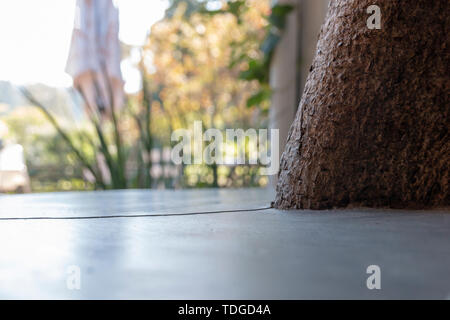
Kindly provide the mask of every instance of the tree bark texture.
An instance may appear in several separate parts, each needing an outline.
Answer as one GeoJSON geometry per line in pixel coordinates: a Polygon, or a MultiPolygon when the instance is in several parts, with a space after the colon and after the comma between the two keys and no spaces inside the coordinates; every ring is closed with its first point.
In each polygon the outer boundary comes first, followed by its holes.
{"type": "Polygon", "coordinates": [[[275,208],[293,208],[324,209],[333,207],[358,206],[408,208],[440,207],[449,205],[448,168],[450,151],[449,138],[449,62],[450,0],[419,0],[411,1],[375,0],[331,0],[326,19],[320,34],[316,55],[310,71],[296,118],[290,130],[286,146],[281,161],[275,208]],[[372,4],[381,8],[381,29],[369,29],[366,22],[370,15],[366,10],[372,4]]]}

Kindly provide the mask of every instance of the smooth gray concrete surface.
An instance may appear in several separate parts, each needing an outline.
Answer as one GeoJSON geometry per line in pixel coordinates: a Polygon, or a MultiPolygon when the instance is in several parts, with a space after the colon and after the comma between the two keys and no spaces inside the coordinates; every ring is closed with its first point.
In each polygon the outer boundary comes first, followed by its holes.
{"type": "MultiPolygon", "coordinates": [[[[107,219],[73,220],[0,220],[0,298],[117,299],[308,299],[450,298],[450,210],[418,211],[359,209],[319,211],[281,211],[269,209],[263,211],[181,216],[130,217],[107,219]],[[381,290],[368,290],[366,284],[368,265],[378,265],[381,269],[381,290]],[[67,268],[74,265],[81,269],[81,290],[67,289],[67,268]]],[[[0,196],[0,217],[57,217],[183,213],[216,210],[260,208],[268,205],[273,197],[271,191],[254,189],[235,190],[141,191],[121,191],[0,196]]]]}

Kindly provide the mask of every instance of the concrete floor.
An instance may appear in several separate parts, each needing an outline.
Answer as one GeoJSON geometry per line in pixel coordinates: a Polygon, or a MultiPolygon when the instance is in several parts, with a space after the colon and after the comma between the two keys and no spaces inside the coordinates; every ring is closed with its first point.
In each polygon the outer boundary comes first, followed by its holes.
{"type": "Polygon", "coordinates": [[[268,190],[245,189],[239,190],[137,191],[120,191],[7,196],[0,196],[0,298],[115,299],[312,299],[450,298],[450,210],[419,211],[381,210],[363,209],[318,211],[280,211],[272,209],[260,211],[181,216],[163,216],[167,214],[218,210],[260,208],[269,204],[274,195],[268,190]],[[102,215],[137,215],[142,214],[163,214],[151,217],[75,220],[1,220],[2,218],[95,216],[102,215]],[[378,265],[381,269],[381,290],[368,290],[366,284],[368,265],[378,265]],[[74,265],[81,269],[81,290],[71,290],[67,288],[68,268],[74,265]]]}

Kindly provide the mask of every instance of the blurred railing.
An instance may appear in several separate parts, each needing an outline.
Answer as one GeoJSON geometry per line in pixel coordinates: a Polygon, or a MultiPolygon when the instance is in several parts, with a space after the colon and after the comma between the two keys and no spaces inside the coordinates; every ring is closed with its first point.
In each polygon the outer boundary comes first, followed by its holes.
{"type": "MultiPolygon", "coordinates": [[[[151,154],[151,167],[150,171],[151,179],[151,188],[160,189],[200,188],[213,186],[214,172],[213,166],[201,165],[175,165],[171,160],[171,151],[169,147],[163,148],[153,148],[151,154]]],[[[30,164],[28,169],[31,181],[31,188],[33,192],[71,191],[88,190],[94,190],[94,182],[89,176],[81,167],[49,165],[34,165],[30,164]]],[[[216,168],[218,176],[218,187],[258,187],[267,185],[267,177],[259,174],[260,165],[220,165],[216,168]]],[[[130,161],[126,169],[127,176],[136,176],[144,179],[144,175],[138,175],[138,165],[136,161],[130,161]]]]}

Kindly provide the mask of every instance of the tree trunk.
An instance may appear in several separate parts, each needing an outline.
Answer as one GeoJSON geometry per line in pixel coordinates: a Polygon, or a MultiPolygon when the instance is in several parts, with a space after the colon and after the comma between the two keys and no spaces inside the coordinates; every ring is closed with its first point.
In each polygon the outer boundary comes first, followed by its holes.
{"type": "Polygon", "coordinates": [[[446,0],[426,0],[404,1],[380,0],[331,0],[325,23],[322,28],[316,54],[305,88],[296,118],[290,130],[286,147],[282,157],[276,199],[273,205],[278,208],[300,208],[321,209],[351,205],[379,207],[412,208],[449,206],[448,167],[450,153],[449,136],[449,54],[450,2],[446,0]],[[381,29],[369,29],[367,8],[374,4],[381,8],[381,29]]]}

